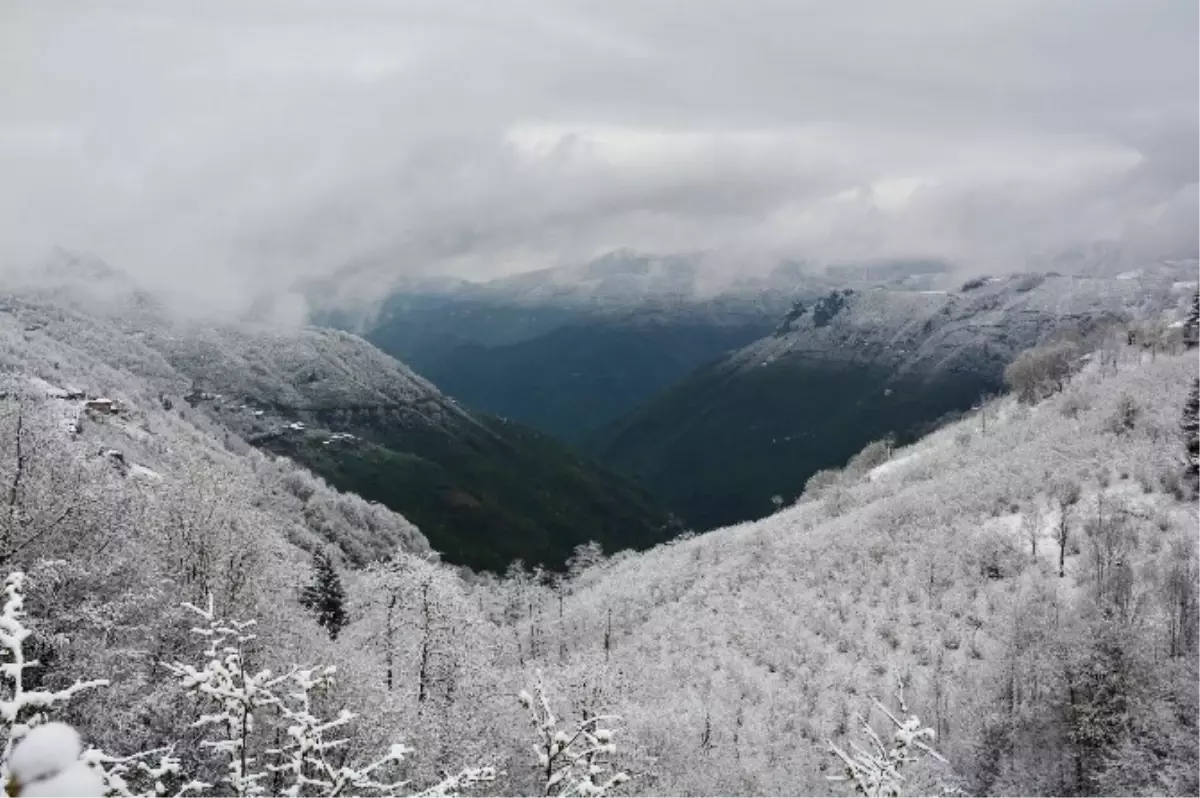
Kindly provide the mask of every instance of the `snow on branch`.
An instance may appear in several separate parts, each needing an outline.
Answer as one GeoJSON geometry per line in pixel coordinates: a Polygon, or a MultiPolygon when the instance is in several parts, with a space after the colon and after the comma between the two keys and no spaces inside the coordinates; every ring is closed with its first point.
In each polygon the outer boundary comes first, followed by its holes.
{"type": "Polygon", "coordinates": [[[101,772],[106,786],[106,794],[129,798],[141,798],[145,796],[181,796],[198,794],[210,788],[211,784],[193,779],[183,783],[177,790],[170,791],[162,780],[168,776],[181,777],[181,762],[174,754],[174,744],[124,757],[114,757],[94,748],[90,748],[82,754],[81,759],[101,772]],[[149,791],[136,791],[128,781],[134,778],[144,779],[152,785],[149,791]]]}
{"type": "MultiPolygon", "coordinates": [[[[255,672],[248,671],[243,649],[255,636],[248,631],[253,622],[228,621],[215,617],[211,596],[206,610],[184,603],[206,623],[192,631],[206,641],[204,655],[209,661],[202,668],[180,663],[170,666],[186,689],[215,705],[213,711],[200,717],[194,726],[214,728],[217,738],[201,743],[227,758],[226,785],[239,797],[265,794],[264,780],[273,774],[289,781],[281,791],[282,796],[365,794],[392,796],[409,794],[409,781],[385,778],[413,749],[396,743],[381,757],[365,765],[331,764],[329,754],[345,747],[349,740],[338,735],[357,717],[354,713],[343,709],[332,719],[322,719],[313,712],[313,695],[332,686],[336,668],[293,669],[279,676],[266,669],[255,672]],[[268,708],[276,713],[289,743],[264,752],[274,762],[259,764],[259,758],[250,754],[251,736],[255,726],[255,713],[268,708]]],[[[444,779],[418,795],[445,796],[496,779],[494,768],[471,768],[444,779]]]]}
{"type": "MultiPolygon", "coordinates": [[[[495,768],[468,768],[414,794],[407,781],[386,778],[413,749],[396,743],[382,757],[366,765],[331,764],[327,755],[349,742],[339,732],[357,716],[343,708],[333,720],[323,720],[313,713],[313,693],[331,686],[335,668],[293,669],[281,675],[247,668],[245,646],[255,639],[252,621],[240,622],[216,617],[211,596],[205,609],[183,604],[204,622],[191,630],[205,641],[203,666],[175,663],[169,666],[184,688],[210,705],[193,725],[213,734],[200,745],[219,754],[226,762],[221,794],[252,796],[266,794],[264,782],[270,775],[291,777],[281,794],[335,796],[346,794],[413,795],[441,798],[496,780],[495,768]],[[274,761],[266,763],[251,752],[257,714],[269,709],[285,729],[289,744],[263,752],[274,761]]],[[[24,658],[23,643],[33,633],[24,623],[24,575],[16,572],[5,579],[0,610],[0,676],[0,720],[7,732],[0,772],[0,779],[14,795],[106,795],[127,798],[159,798],[199,794],[212,790],[215,786],[196,779],[184,779],[174,744],[124,757],[113,756],[94,748],[84,750],[78,733],[66,724],[46,721],[45,713],[87,689],[108,684],[105,680],[80,681],[61,691],[27,690],[23,678],[25,670],[39,663],[24,658]],[[171,790],[166,782],[180,785],[171,790]]]]}
{"type": "MultiPolygon", "coordinates": [[[[934,729],[922,727],[918,716],[910,715],[903,721],[878,700],[872,697],[873,704],[884,713],[896,728],[891,737],[890,747],[860,714],[858,718],[867,737],[865,748],[850,740],[850,753],[828,740],[828,750],[840,759],[844,767],[843,775],[826,777],[829,781],[852,782],[856,793],[871,798],[882,796],[899,796],[904,780],[900,772],[906,766],[920,761],[922,752],[942,762],[947,761],[926,742],[935,740],[934,729]]],[[[908,713],[901,691],[899,698],[901,713],[908,713]]]]}
{"type": "MultiPolygon", "coordinates": [[[[315,793],[328,796],[343,795],[349,787],[358,795],[364,791],[387,796],[401,794],[409,785],[408,781],[379,781],[375,774],[401,761],[414,750],[401,744],[394,744],[384,756],[365,766],[334,766],[327,760],[326,753],[346,745],[347,739],[328,739],[327,734],[346,726],[357,716],[344,708],[333,720],[323,721],[312,713],[312,693],[331,687],[335,669],[330,666],[316,670],[297,670],[290,675],[294,692],[276,706],[288,725],[286,732],[292,741],[289,745],[268,751],[279,759],[283,764],[268,766],[274,772],[289,775],[292,783],[281,792],[288,797],[315,793]]],[[[424,796],[447,796],[495,779],[494,768],[471,768],[449,777],[417,794],[424,796]]]]}
{"type": "MultiPolygon", "coordinates": [[[[24,670],[40,665],[37,661],[25,659],[24,644],[31,634],[24,608],[25,574],[16,571],[5,579],[0,610],[0,679],[3,683],[3,696],[0,700],[0,721],[6,732],[6,740],[0,765],[0,780],[22,795],[77,795],[164,796],[169,794],[162,781],[165,776],[178,773],[179,763],[170,747],[118,758],[93,748],[84,751],[78,733],[66,724],[48,721],[47,712],[56,709],[84,690],[107,685],[107,680],[77,681],[69,687],[56,691],[25,689],[24,670]],[[139,792],[130,787],[129,778],[142,776],[153,785],[149,791],[139,792]]],[[[182,795],[208,786],[198,782],[188,782],[175,795],[182,795]]]]}
{"type": "Polygon", "coordinates": [[[208,642],[203,655],[209,660],[200,668],[177,662],[166,667],[180,679],[182,687],[213,704],[213,711],[204,714],[192,725],[196,727],[213,727],[215,737],[200,744],[226,758],[226,775],[223,780],[235,796],[259,795],[265,793],[261,782],[269,775],[266,770],[255,769],[259,762],[248,752],[248,741],[254,730],[255,711],[280,703],[272,689],[291,678],[291,673],[275,676],[267,668],[250,674],[247,670],[244,655],[245,645],[256,638],[248,630],[255,622],[228,621],[215,617],[211,594],[205,610],[185,602],[185,608],[200,616],[206,625],[191,630],[208,642]]]}
{"type": "Polygon", "coordinates": [[[615,753],[614,731],[607,727],[609,721],[620,720],[615,716],[596,716],[561,730],[547,700],[540,672],[532,694],[523,689],[518,695],[518,700],[527,711],[537,737],[534,747],[537,769],[546,796],[603,796],[630,779],[624,771],[609,772],[613,769],[607,758],[615,753]]]}
{"type": "Polygon", "coordinates": [[[25,670],[39,665],[38,660],[26,660],[23,649],[25,640],[33,633],[25,624],[24,596],[25,574],[15,571],[5,579],[2,595],[3,605],[0,610],[0,679],[3,683],[3,696],[0,700],[0,720],[7,732],[0,768],[0,781],[7,782],[11,775],[10,762],[14,746],[34,728],[45,721],[45,712],[63,704],[82,691],[108,684],[107,680],[78,681],[63,690],[55,691],[26,689],[24,681],[25,670]]]}

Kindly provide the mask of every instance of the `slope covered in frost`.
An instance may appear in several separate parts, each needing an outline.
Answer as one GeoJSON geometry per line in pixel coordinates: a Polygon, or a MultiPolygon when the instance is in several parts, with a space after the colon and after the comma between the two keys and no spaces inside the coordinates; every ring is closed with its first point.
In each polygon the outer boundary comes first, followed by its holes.
{"type": "MultiPolygon", "coordinates": [[[[854,712],[870,710],[869,696],[893,696],[902,681],[908,705],[939,733],[939,746],[969,791],[1008,794],[1124,794],[1141,789],[1182,794],[1196,789],[1196,505],[1179,487],[1184,449],[1178,419],[1197,369],[1194,354],[1155,358],[1126,347],[1115,372],[1091,366],[1060,395],[1031,408],[1006,397],[914,444],[868,475],[848,473],[821,493],[757,522],[721,529],[635,557],[616,559],[583,575],[562,617],[577,679],[604,664],[608,694],[635,738],[646,741],[657,779],[645,791],[661,794],[825,794],[826,740],[855,734],[854,712]],[[1066,507],[1064,576],[1058,576],[1062,488],[1077,485],[1078,499],[1066,507]]],[[[908,787],[915,794],[937,792],[951,775],[934,769],[908,787]]]]}
{"type": "Polygon", "coordinates": [[[425,380],[355,335],[331,330],[174,321],[150,299],[114,290],[95,301],[85,291],[43,287],[0,296],[0,312],[24,338],[77,352],[93,396],[112,392],[102,372],[115,368],[139,377],[139,399],[194,407],[211,417],[233,437],[306,465],[338,488],[383,504],[413,520],[448,561],[501,571],[515,558],[560,567],[575,546],[593,539],[613,549],[653,545],[674,535],[673,519],[641,490],[542,435],[502,420],[469,414],[425,380]]]}
{"type": "Polygon", "coordinates": [[[1142,280],[1122,280],[1051,275],[1027,275],[971,281],[955,294],[883,289],[837,290],[813,302],[798,302],[774,334],[762,338],[721,361],[705,366],[654,400],[610,425],[590,442],[590,449],[604,462],[636,478],[698,529],[758,517],[772,510],[771,496],[794,497],[807,478],[820,469],[842,462],[869,442],[891,433],[909,442],[943,416],[969,410],[982,396],[1001,390],[1003,369],[1022,350],[1053,337],[1095,339],[1131,321],[1158,325],[1153,335],[1168,333],[1163,324],[1180,313],[1191,297],[1191,285],[1157,272],[1142,280]]]}

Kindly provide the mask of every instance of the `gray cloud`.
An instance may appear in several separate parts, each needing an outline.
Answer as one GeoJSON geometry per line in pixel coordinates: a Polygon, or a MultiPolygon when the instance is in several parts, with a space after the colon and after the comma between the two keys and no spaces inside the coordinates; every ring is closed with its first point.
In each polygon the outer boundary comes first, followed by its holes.
{"type": "Polygon", "coordinates": [[[714,268],[740,269],[786,256],[814,261],[917,256],[948,258],[972,269],[1017,269],[1068,250],[1115,243],[1132,257],[1195,256],[1197,231],[1197,7],[1187,1],[1037,0],[798,3],[513,0],[504,3],[275,0],[142,0],[90,5],[44,0],[3,5],[0,57],[0,263],[24,263],[55,244],[90,251],[200,306],[237,307],[303,279],[344,273],[347,292],[378,290],[396,275],[449,273],[480,277],[580,260],[611,248],[710,252],[714,268]]]}

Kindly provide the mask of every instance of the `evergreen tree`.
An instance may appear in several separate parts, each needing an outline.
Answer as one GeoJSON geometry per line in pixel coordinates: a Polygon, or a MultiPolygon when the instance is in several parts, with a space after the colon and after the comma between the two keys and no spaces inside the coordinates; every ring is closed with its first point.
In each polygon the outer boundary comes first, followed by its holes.
{"type": "Polygon", "coordinates": [[[1200,378],[1193,381],[1192,388],[1185,404],[1181,424],[1185,442],[1186,454],[1185,477],[1189,484],[1195,489],[1200,486],[1200,428],[1198,421],[1200,417],[1200,378]]]}
{"type": "Polygon", "coordinates": [[[348,623],[345,608],[345,593],[339,576],[328,554],[318,553],[314,558],[313,582],[302,590],[301,603],[316,614],[318,623],[329,632],[331,639],[336,640],[340,630],[348,623]]]}
{"type": "Polygon", "coordinates": [[[1183,332],[1183,338],[1186,349],[1190,350],[1200,346],[1200,289],[1194,295],[1192,307],[1185,321],[1183,332]]]}

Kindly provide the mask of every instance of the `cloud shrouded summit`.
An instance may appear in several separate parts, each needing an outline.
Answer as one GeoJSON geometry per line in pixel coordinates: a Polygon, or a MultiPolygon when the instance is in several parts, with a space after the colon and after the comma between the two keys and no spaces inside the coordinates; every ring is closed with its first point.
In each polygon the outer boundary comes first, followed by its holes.
{"type": "Polygon", "coordinates": [[[0,3],[0,263],[23,263],[56,245],[91,251],[151,282],[202,303],[236,305],[272,287],[349,270],[353,286],[380,286],[396,274],[451,274],[485,277],[580,260],[619,246],[663,252],[709,250],[736,269],[786,256],[821,261],[887,257],[940,257],[982,268],[1018,269],[1032,260],[1107,241],[1138,257],[1195,256],[1197,229],[1197,10],[1195,2],[1028,1],[871,3],[754,2],[397,2],[284,0],[79,3],[0,3]]]}

